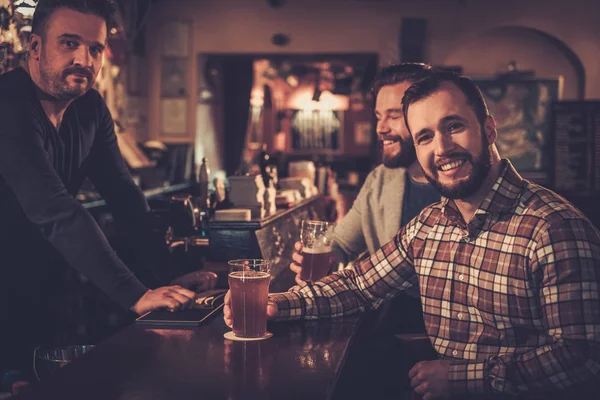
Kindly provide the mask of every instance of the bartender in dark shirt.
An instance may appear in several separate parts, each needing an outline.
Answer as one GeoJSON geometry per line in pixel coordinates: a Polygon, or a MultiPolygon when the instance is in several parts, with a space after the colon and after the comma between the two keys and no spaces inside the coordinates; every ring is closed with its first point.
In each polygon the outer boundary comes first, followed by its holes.
{"type": "Polygon", "coordinates": [[[158,308],[178,309],[192,304],[194,293],[178,286],[172,286],[149,290],[121,261],[109,244],[93,218],[74,198],[86,176],[90,179],[116,215],[122,215],[142,221],[148,218],[149,207],[142,193],[132,180],[119,150],[110,112],[99,93],[92,88],[102,63],[109,25],[115,10],[113,0],[40,0],[34,15],[27,68],[14,70],[0,77],[0,369],[11,368],[28,371],[31,364],[31,353],[46,328],[41,322],[48,311],[45,307],[48,297],[63,289],[45,284],[52,275],[52,260],[61,259],[84,275],[120,305],[139,314],[158,308]]]}

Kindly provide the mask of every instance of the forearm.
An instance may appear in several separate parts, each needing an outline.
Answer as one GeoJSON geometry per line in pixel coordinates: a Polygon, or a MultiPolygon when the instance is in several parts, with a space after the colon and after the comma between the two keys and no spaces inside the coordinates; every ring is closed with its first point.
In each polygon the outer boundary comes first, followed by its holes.
{"type": "Polygon", "coordinates": [[[392,298],[399,293],[418,284],[418,278],[414,268],[411,254],[410,241],[402,232],[369,257],[360,260],[353,269],[345,269],[324,278],[314,283],[309,283],[300,289],[294,288],[292,294],[273,295],[272,298],[277,304],[281,318],[298,318],[302,317],[310,319],[321,317],[336,317],[362,311],[368,307],[376,308],[382,301],[392,298]]]}
{"type": "Polygon", "coordinates": [[[84,275],[108,295],[126,309],[130,308],[143,294],[147,289],[123,263],[109,244],[92,217],[78,205],[74,205],[72,210],[62,214],[60,218],[54,221],[42,224],[40,228],[47,233],[48,240],[63,256],[68,263],[84,275]]]}
{"type": "Polygon", "coordinates": [[[273,294],[270,296],[277,304],[279,312],[276,319],[286,320],[299,319],[312,319],[334,317],[338,317],[364,311],[367,308],[376,307],[382,300],[371,298],[359,290],[356,283],[356,275],[355,271],[344,270],[333,274],[314,283],[308,282],[304,287],[295,287],[289,292],[273,294]]]}
{"type": "Polygon", "coordinates": [[[451,364],[449,371],[449,378],[452,394],[477,393],[491,393],[514,394],[560,390],[583,383],[599,379],[600,375],[600,344],[595,342],[589,343],[583,340],[565,340],[550,345],[537,348],[521,354],[496,356],[480,361],[456,361],[451,364]]]}
{"type": "Polygon", "coordinates": [[[99,138],[94,149],[94,162],[89,172],[89,177],[107,203],[118,225],[125,234],[125,241],[134,251],[137,260],[132,266],[141,280],[150,287],[156,287],[166,284],[173,278],[170,274],[172,270],[168,268],[169,254],[163,235],[156,232],[150,208],[143,193],[133,180],[119,150],[118,143],[113,128],[112,120],[105,109],[106,114],[103,128],[99,133],[99,138]]]}

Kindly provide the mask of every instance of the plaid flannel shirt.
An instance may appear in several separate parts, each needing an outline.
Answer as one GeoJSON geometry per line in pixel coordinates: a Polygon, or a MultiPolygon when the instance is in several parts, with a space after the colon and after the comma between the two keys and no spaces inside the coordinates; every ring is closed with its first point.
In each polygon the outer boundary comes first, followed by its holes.
{"type": "Polygon", "coordinates": [[[598,378],[600,374],[600,234],[578,209],[550,190],[522,179],[508,161],[504,160],[504,169],[469,223],[465,223],[453,202],[447,199],[426,208],[399,232],[396,237],[373,254],[357,263],[354,270],[343,270],[312,284],[286,292],[271,295],[279,307],[278,319],[334,317],[350,314],[374,307],[402,291],[419,285],[427,333],[440,356],[451,359],[449,377],[452,393],[515,393],[560,389],[598,378]]]}

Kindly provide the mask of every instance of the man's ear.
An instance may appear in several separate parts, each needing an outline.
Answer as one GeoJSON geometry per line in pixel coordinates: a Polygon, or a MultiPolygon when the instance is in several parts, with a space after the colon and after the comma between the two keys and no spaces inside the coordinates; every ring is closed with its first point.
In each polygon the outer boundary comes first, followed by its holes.
{"type": "Polygon", "coordinates": [[[487,137],[488,141],[490,145],[494,144],[497,138],[497,134],[496,123],[494,119],[491,115],[487,115],[484,125],[484,131],[487,137]]]}
{"type": "Polygon", "coordinates": [[[40,36],[36,34],[32,34],[30,40],[29,49],[30,57],[34,59],[39,61],[40,57],[41,43],[41,38],[40,36]]]}

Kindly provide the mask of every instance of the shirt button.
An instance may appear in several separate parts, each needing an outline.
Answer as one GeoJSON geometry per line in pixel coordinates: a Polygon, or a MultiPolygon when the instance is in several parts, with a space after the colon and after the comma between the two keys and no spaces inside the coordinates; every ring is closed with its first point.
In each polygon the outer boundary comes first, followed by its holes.
{"type": "Polygon", "coordinates": [[[453,356],[457,356],[458,352],[457,350],[453,350],[452,353],[453,356]]]}
{"type": "Polygon", "coordinates": [[[459,320],[462,320],[463,318],[463,314],[462,313],[458,313],[457,316],[459,320]]]}
{"type": "Polygon", "coordinates": [[[469,243],[470,242],[470,238],[469,236],[465,236],[464,238],[463,236],[463,240],[465,243],[469,243]]]}
{"type": "Polygon", "coordinates": [[[464,281],[464,275],[462,274],[460,274],[458,278],[459,278],[460,281],[464,281]]]}

